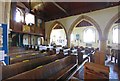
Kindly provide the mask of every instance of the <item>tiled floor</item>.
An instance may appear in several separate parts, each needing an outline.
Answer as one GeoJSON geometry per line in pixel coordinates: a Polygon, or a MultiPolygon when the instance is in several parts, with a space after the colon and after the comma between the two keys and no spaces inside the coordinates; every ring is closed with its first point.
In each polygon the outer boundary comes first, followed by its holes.
{"type": "MultiPolygon", "coordinates": [[[[120,68],[118,68],[117,64],[114,63],[114,61],[110,61],[109,57],[108,59],[105,63],[106,66],[109,66],[110,70],[109,77],[109,81],[114,81],[112,80],[119,81],[120,79],[120,68]]],[[[80,69],[72,76],[78,78],[80,80],[78,81],[83,81],[84,79],[84,68],[82,66],[81,69],[80,69]]]]}
{"type": "Polygon", "coordinates": [[[109,66],[110,70],[109,77],[110,81],[112,79],[120,79],[118,74],[119,74],[120,69],[118,67],[113,58],[113,61],[111,61],[110,56],[105,63],[106,66],[109,66]]]}

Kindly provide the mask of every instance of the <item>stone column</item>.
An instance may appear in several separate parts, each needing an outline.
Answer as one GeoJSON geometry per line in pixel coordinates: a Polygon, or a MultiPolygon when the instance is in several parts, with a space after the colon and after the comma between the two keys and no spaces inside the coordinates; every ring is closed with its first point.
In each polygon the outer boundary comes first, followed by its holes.
{"type": "Polygon", "coordinates": [[[107,45],[107,39],[100,39],[99,46],[100,49],[99,50],[105,53],[107,45]]]}
{"type": "Polygon", "coordinates": [[[50,42],[50,37],[47,37],[45,40],[45,44],[48,45],[50,42]]]}
{"type": "Polygon", "coordinates": [[[67,42],[67,46],[70,47],[70,35],[68,33],[67,42]]]}

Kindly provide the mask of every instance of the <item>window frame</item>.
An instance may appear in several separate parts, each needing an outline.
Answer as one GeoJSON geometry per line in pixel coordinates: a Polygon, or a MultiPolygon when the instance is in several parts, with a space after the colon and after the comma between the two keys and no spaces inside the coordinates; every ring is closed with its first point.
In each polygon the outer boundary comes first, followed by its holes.
{"type": "Polygon", "coordinates": [[[16,14],[15,21],[18,22],[24,22],[24,14],[22,10],[23,9],[21,9],[18,7],[16,7],[16,14]],[[20,18],[21,17],[19,21],[17,21],[18,16],[17,18],[17,12],[21,13],[20,14],[20,18]]]}
{"type": "Polygon", "coordinates": [[[83,31],[83,42],[86,43],[95,43],[96,41],[96,32],[94,28],[85,28],[83,31]],[[90,42],[86,42],[84,37],[86,32],[88,31],[86,30],[90,30],[89,29],[93,31],[94,37],[94,41],[90,42]]]}
{"type": "MultiPolygon", "coordinates": [[[[114,25],[116,26],[113,26],[112,31],[112,43],[115,44],[119,44],[115,42],[113,40],[114,35],[113,34],[114,29],[118,29],[118,33],[119,33],[119,29],[118,25],[114,25]]],[[[118,37],[118,39],[119,39],[119,38],[118,37]]],[[[118,42],[119,42],[119,41],[118,40],[118,42]]]]}
{"type": "Polygon", "coordinates": [[[31,23],[26,23],[26,15],[28,15],[29,14],[34,16],[34,23],[31,24],[35,24],[35,15],[34,15],[30,13],[25,13],[25,22],[27,25],[31,23]]]}

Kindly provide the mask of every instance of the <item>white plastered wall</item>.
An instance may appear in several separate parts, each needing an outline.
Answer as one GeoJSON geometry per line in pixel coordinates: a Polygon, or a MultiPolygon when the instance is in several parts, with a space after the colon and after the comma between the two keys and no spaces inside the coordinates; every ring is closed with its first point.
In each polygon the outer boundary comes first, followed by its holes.
{"type": "Polygon", "coordinates": [[[83,39],[84,31],[85,30],[88,28],[91,28],[95,30],[95,41],[96,42],[92,43],[92,47],[93,47],[97,48],[99,43],[98,42],[98,38],[99,40],[97,29],[93,26],[87,26],[83,27],[76,27],[78,28],[75,27],[72,33],[74,36],[73,35],[74,39],[74,40],[70,42],[72,43],[76,46],[82,46],[86,47],[86,44],[83,39]],[[80,36],[80,37],[79,41],[75,40],[76,38],[76,34],[79,34],[80,36]]]}
{"type": "MultiPolygon", "coordinates": [[[[99,26],[102,32],[102,38],[105,38],[104,37],[103,32],[105,28],[108,23],[112,18],[113,17],[118,13],[118,6],[114,6],[116,7],[112,7],[104,9],[91,12],[77,15],[64,18],[50,21],[45,23],[45,27],[46,37],[48,37],[47,33],[49,29],[53,22],[54,23],[56,21],[57,21],[64,25],[64,26],[67,31],[67,34],[73,22],[79,17],[83,15],[85,15],[93,19],[99,26]]],[[[105,39],[101,39],[103,40],[105,39]]]]}

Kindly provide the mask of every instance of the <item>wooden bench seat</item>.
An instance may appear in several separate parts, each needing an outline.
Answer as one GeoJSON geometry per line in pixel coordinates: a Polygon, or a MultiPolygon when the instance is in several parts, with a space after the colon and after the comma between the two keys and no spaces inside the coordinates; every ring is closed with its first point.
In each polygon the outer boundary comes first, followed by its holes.
{"type": "Polygon", "coordinates": [[[7,79],[8,78],[16,75],[23,72],[33,69],[41,65],[44,65],[54,61],[57,60],[58,56],[57,58],[57,55],[53,55],[49,56],[46,56],[44,57],[31,60],[25,60],[22,62],[17,63],[6,66],[1,67],[3,68],[2,71],[2,77],[3,79],[7,79]]]}
{"type": "Polygon", "coordinates": [[[24,60],[28,60],[41,57],[45,56],[45,54],[38,54],[32,53],[28,55],[27,56],[15,58],[10,60],[10,64],[12,64],[23,61],[24,60]]]}
{"type": "Polygon", "coordinates": [[[72,64],[68,66],[60,71],[59,73],[55,74],[56,75],[49,78],[50,79],[56,79],[58,80],[63,79],[67,79],[65,78],[69,76],[69,74],[73,72],[72,69],[75,70],[74,68],[76,67],[77,69],[77,64],[73,65],[75,64],[72,64]]]}
{"type": "MultiPolygon", "coordinates": [[[[37,52],[33,53],[35,52],[31,53],[33,52],[26,54],[20,54],[19,56],[19,54],[14,57],[11,58],[10,56],[10,64],[12,64],[23,61],[23,60],[27,60],[36,58],[44,56],[53,55],[55,54],[53,50],[48,50],[50,51],[43,53],[37,52]]],[[[62,57],[61,56],[63,54],[61,54],[61,53],[57,55],[60,55],[59,57],[61,57],[62,59],[64,56],[64,53],[63,56],[63,57],[62,57]]]]}
{"type": "Polygon", "coordinates": [[[9,55],[12,59],[13,58],[19,55],[23,56],[28,55],[31,53],[38,53],[40,51],[25,51],[23,52],[17,52],[12,54],[11,52],[9,55]]]}
{"type": "Polygon", "coordinates": [[[69,56],[68,56],[59,60],[57,60],[53,62],[43,66],[40,66],[32,70],[25,72],[9,78],[3,81],[7,81],[16,79],[20,79],[22,81],[26,80],[24,79],[30,80],[28,79],[35,80],[40,79],[38,80],[43,79],[48,79],[48,81],[51,79],[53,80],[51,81],[61,79],[65,79],[65,78],[69,76],[67,75],[70,75],[72,70],[76,68],[77,67],[76,60],[76,56],[71,56],[73,55],[69,56]]]}

